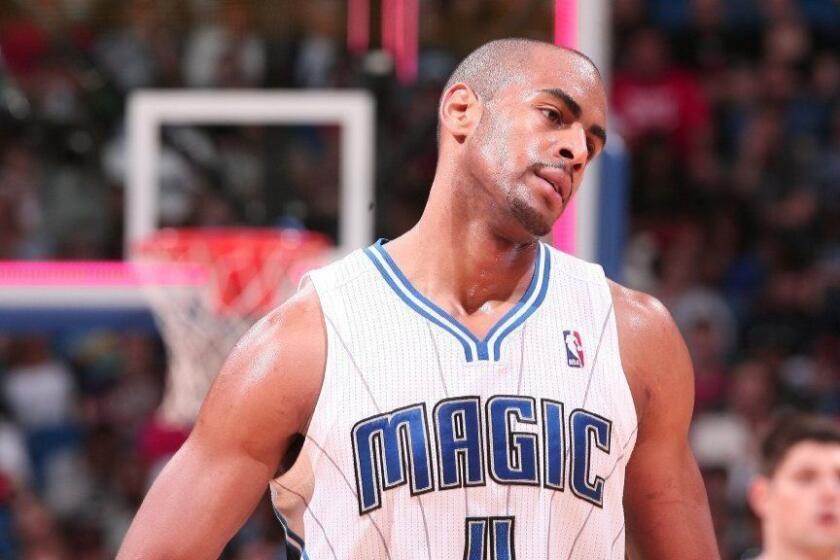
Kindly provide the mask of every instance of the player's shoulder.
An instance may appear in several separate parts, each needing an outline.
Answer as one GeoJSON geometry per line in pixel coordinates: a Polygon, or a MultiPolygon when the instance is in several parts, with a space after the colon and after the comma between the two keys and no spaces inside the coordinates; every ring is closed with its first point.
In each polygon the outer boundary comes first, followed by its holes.
{"type": "Polygon", "coordinates": [[[684,341],[670,313],[664,304],[652,295],[625,287],[610,280],[609,284],[614,306],[622,365],[634,396],[641,417],[651,398],[678,398],[677,395],[689,396],[693,390],[693,372],[689,355],[684,341]]]}
{"type": "Polygon", "coordinates": [[[250,339],[246,336],[243,340],[246,349],[263,353],[273,358],[274,366],[281,369],[284,376],[298,375],[293,369],[309,377],[320,372],[323,368],[326,350],[326,334],[320,300],[312,281],[305,280],[297,292],[275,309],[268,313],[252,330],[253,335],[250,339]]]}
{"type": "Polygon", "coordinates": [[[307,412],[314,404],[320,389],[326,361],[326,336],[319,301],[313,286],[307,282],[291,297],[281,305],[267,314],[250,329],[237,344],[223,367],[216,384],[222,386],[229,385],[232,393],[241,394],[243,390],[253,394],[251,398],[272,400],[281,397],[287,401],[294,400],[301,413],[301,420],[307,420],[307,412]]]}
{"type": "Polygon", "coordinates": [[[263,320],[267,323],[268,327],[275,330],[280,334],[284,334],[302,329],[307,330],[313,329],[318,330],[323,330],[321,304],[313,283],[306,277],[299,289],[282,304],[267,314],[263,320]]]}
{"type": "Polygon", "coordinates": [[[639,338],[646,341],[659,340],[667,340],[679,335],[678,331],[669,311],[664,304],[652,295],[626,287],[611,280],[607,280],[615,309],[616,319],[625,336],[634,339],[639,338]]]}
{"type": "Polygon", "coordinates": [[[320,391],[326,354],[326,343],[318,302],[311,287],[305,286],[282,305],[267,314],[244,335],[227,358],[205,399],[191,437],[195,441],[215,445],[227,445],[234,441],[237,448],[269,463],[274,461],[282,443],[288,441],[292,434],[304,432],[320,391]]]}
{"type": "Polygon", "coordinates": [[[305,281],[298,290],[283,303],[269,312],[256,323],[243,337],[235,347],[234,353],[251,350],[261,350],[264,345],[274,346],[288,338],[296,338],[299,334],[316,335],[323,330],[320,302],[315,289],[311,282],[305,281]]]}

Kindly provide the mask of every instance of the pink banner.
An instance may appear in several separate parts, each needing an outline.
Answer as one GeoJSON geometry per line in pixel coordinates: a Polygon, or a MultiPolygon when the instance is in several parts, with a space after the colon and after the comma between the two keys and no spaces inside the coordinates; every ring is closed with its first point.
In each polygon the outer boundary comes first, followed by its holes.
{"type": "MultiPolygon", "coordinates": [[[[558,45],[571,48],[576,48],[578,41],[578,0],[555,0],[555,11],[554,42],[558,45]]],[[[555,224],[552,231],[552,241],[555,247],[569,254],[575,254],[577,245],[576,240],[576,208],[575,199],[571,199],[563,214],[555,224]]]]}
{"type": "Polygon", "coordinates": [[[389,53],[394,54],[396,45],[396,20],[395,13],[397,0],[381,0],[381,41],[382,49],[389,53]]]}
{"type": "Polygon", "coordinates": [[[70,262],[48,261],[0,261],[0,287],[71,286],[100,287],[136,286],[150,282],[161,284],[202,284],[206,281],[207,273],[203,266],[192,263],[127,263],[112,261],[80,261],[70,262]]]}
{"type": "Polygon", "coordinates": [[[395,17],[397,24],[395,56],[396,74],[399,81],[404,84],[416,82],[418,66],[418,38],[419,0],[394,0],[396,4],[395,17]]]}
{"type": "Polygon", "coordinates": [[[554,42],[558,45],[571,48],[576,48],[578,43],[578,4],[577,0],[555,0],[555,11],[554,42]]]}
{"type": "Polygon", "coordinates": [[[370,17],[370,9],[369,0],[348,0],[347,9],[347,44],[349,52],[353,54],[361,54],[368,50],[370,29],[369,23],[370,17]]]}

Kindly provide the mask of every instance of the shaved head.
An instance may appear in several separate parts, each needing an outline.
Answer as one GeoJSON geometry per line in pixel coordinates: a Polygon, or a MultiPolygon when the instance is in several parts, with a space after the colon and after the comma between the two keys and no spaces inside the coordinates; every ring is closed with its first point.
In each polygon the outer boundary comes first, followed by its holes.
{"type": "Polygon", "coordinates": [[[535,51],[541,48],[551,48],[577,56],[588,62],[600,79],[601,75],[593,61],[580,51],[536,40],[523,38],[506,38],[488,42],[470,53],[454,70],[443,89],[443,96],[455,83],[463,83],[469,86],[483,103],[490,101],[500,89],[517,79],[522,77],[524,68],[527,68],[535,51]]]}
{"type": "Polygon", "coordinates": [[[487,219],[487,212],[493,213],[495,223],[508,239],[532,240],[547,233],[581,184],[584,168],[605,146],[607,104],[603,81],[593,62],[577,51],[534,40],[514,38],[489,42],[468,55],[453,72],[440,99],[438,110],[439,175],[456,191],[456,199],[474,204],[463,213],[475,212],[477,196],[485,197],[482,219],[487,219]]]}
{"type": "Polygon", "coordinates": [[[514,79],[522,75],[523,69],[527,67],[536,49],[549,47],[581,57],[589,63],[600,77],[600,73],[591,59],[579,51],[536,40],[521,38],[507,38],[489,42],[470,53],[453,71],[444,88],[444,92],[456,83],[464,83],[470,86],[483,102],[491,100],[498,90],[514,79]]]}

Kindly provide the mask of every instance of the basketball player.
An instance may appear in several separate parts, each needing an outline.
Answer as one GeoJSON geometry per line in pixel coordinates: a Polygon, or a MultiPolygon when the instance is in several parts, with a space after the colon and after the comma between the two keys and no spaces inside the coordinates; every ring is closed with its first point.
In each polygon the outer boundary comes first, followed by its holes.
{"type": "Polygon", "coordinates": [[[342,560],[449,560],[624,559],[626,541],[647,560],[715,559],[717,555],[705,493],[687,438],[693,398],[693,374],[685,346],[665,308],[655,300],[607,281],[600,267],[580,261],[541,242],[577,190],[588,164],[604,149],[607,106],[603,82],[591,61],[577,52],[534,41],[502,40],[484,45],[460,63],[446,86],[439,105],[439,159],[427,206],[418,224],[396,240],[378,242],[310,275],[311,281],[292,299],[258,323],[233,352],[208,395],[191,436],[155,482],[126,537],[120,558],[209,558],[216,557],[270,485],[277,516],[287,529],[289,557],[342,560]]]}
{"type": "Polygon", "coordinates": [[[783,417],[768,434],[761,448],[761,474],[754,479],[749,492],[750,504],[761,521],[764,551],[759,560],[840,560],[840,429],[832,419],[799,415],[793,418],[783,417]]]}

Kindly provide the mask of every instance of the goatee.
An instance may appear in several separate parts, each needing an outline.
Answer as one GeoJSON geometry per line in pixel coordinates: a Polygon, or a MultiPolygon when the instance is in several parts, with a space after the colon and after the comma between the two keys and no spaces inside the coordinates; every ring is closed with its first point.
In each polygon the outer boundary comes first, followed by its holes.
{"type": "Polygon", "coordinates": [[[511,210],[514,216],[529,233],[537,237],[542,237],[550,233],[552,224],[547,222],[544,218],[538,211],[521,198],[512,193],[508,193],[508,200],[511,210]]]}

